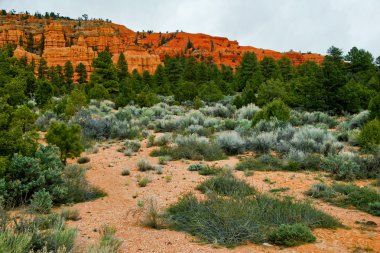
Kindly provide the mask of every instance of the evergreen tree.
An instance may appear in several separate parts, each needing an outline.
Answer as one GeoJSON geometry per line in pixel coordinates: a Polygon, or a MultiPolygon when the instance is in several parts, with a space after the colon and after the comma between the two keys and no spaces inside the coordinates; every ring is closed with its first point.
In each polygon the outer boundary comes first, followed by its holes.
{"type": "MultiPolygon", "coordinates": [[[[119,91],[117,71],[113,64],[111,56],[108,51],[104,51],[99,53],[98,57],[93,60],[93,64],[94,70],[90,77],[90,87],[94,87],[94,86],[98,85],[96,89],[96,93],[97,95],[100,91],[103,95],[107,95],[99,86],[100,85],[107,89],[107,94],[116,97],[119,91]]],[[[90,97],[94,96],[94,90],[93,93],[90,97]]]]}
{"type": "Polygon", "coordinates": [[[76,69],[75,70],[78,76],[78,80],[77,80],[79,84],[82,84],[87,82],[87,71],[85,65],[83,63],[79,63],[76,67],[76,69]]]}
{"type": "Polygon", "coordinates": [[[259,63],[258,63],[256,54],[252,52],[248,52],[243,55],[243,56],[239,66],[236,71],[237,78],[236,81],[236,90],[238,91],[242,91],[249,80],[253,79],[256,73],[256,79],[257,77],[257,72],[259,72],[259,63]]]}
{"type": "Polygon", "coordinates": [[[284,56],[282,56],[278,61],[277,63],[279,70],[281,76],[284,81],[288,81],[292,79],[294,75],[294,69],[292,63],[292,62],[288,57],[284,56]]]}
{"type": "Polygon", "coordinates": [[[197,73],[197,65],[198,63],[194,57],[189,57],[189,58],[185,60],[183,75],[183,80],[188,81],[195,81],[197,77],[196,75],[197,73]]]}
{"type": "Polygon", "coordinates": [[[44,106],[53,96],[54,89],[50,82],[46,80],[37,80],[37,87],[36,91],[35,96],[36,101],[39,106],[44,106]]]}
{"type": "Polygon", "coordinates": [[[46,139],[49,144],[53,144],[60,148],[61,156],[61,160],[65,165],[67,158],[72,158],[80,156],[80,154],[84,149],[81,143],[81,129],[79,125],[75,124],[71,125],[67,125],[66,123],[56,121],[51,124],[46,135],[46,139]]]}
{"type": "Polygon", "coordinates": [[[71,85],[73,82],[74,73],[74,69],[72,64],[71,61],[66,61],[64,65],[64,76],[66,84],[71,85]]]}
{"type": "Polygon", "coordinates": [[[118,76],[119,80],[122,80],[128,77],[129,76],[128,69],[128,65],[126,61],[125,56],[122,52],[121,54],[120,52],[117,64],[118,76]]]}
{"type": "Polygon", "coordinates": [[[278,79],[280,76],[280,74],[277,63],[272,57],[264,57],[262,61],[260,62],[261,72],[264,78],[264,81],[270,79],[278,79]]]}
{"type": "Polygon", "coordinates": [[[41,79],[45,79],[46,75],[48,69],[46,60],[43,58],[42,57],[39,61],[38,72],[38,78],[41,79]]]}

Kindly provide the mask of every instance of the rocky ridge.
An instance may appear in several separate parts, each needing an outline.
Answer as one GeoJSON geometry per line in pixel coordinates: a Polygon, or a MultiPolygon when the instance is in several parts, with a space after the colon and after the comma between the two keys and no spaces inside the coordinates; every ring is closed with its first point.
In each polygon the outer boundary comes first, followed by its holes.
{"type": "Polygon", "coordinates": [[[42,56],[47,62],[48,66],[64,65],[66,61],[70,60],[74,66],[82,63],[86,66],[88,73],[92,72],[92,60],[100,52],[107,49],[113,55],[112,59],[116,63],[120,53],[125,55],[130,71],[135,69],[141,73],[146,70],[153,74],[158,65],[163,64],[165,55],[174,56],[193,56],[199,60],[208,60],[220,65],[224,64],[234,68],[238,65],[245,52],[255,52],[259,60],[267,56],[279,59],[284,55],[291,59],[295,65],[308,61],[322,62],[324,58],[321,54],[291,52],[281,53],[276,51],[248,46],[240,46],[237,41],[231,41],[223,37],[218,37],[202,34],[194,34],[182,32],[169,33],[135,32],[124,26],[101,20],[68,20],[60,19],[56,20],[43,18],[39,19],[33,16],[22,14],[8,15],[0,17],[0,47],[10,43],[17,46],[14,55],[19,58],[26,57],[28,62],[34,60],[37,65],[39,60],[42,56]]]}

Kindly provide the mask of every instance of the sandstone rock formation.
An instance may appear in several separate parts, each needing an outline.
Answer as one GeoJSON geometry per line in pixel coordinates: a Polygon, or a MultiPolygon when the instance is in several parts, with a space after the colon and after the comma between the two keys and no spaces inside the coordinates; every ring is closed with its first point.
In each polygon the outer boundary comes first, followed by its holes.
{"type": "Polygon", "coordinates": [[[9,15],[0,17],[0,47],[10,43],[16,45],[15,56],[19,58],[26,57],[28,62],[34,60],[37,64],[40,57],[44,58],[49,66],[64,65],[66,61],[70,60],[74,66],[83,63],[90,74],[92,70],[91,62],[102,50],[109,50],[113,56],[113,61],[117,62],[119,54],[123,53],[128,63],[129,71],[136,70],[140,72],[147,71],[153,73],[159,64],[163,64],[164,55],[175,56],[194,56],[199,60],[206,59],[219,65],[223,64],[234,67],[238,65],[245,52],[255,52],[260,60],[265,56],[269,56],[278,59],[285,55],[291,59],[295,65],[309,60],[319,63],[325,58],[318,54],[290,52],[282,53],[271,50],[263,49],[247,46],[239,46],[238,41],[231,41],[223,37],[215,37],[203,34],[192,34],[183,32],[169,33],[135,32],[121,25],[99,20],[68,20],[39,19],[33,16],[25,15],[9,15]]]}

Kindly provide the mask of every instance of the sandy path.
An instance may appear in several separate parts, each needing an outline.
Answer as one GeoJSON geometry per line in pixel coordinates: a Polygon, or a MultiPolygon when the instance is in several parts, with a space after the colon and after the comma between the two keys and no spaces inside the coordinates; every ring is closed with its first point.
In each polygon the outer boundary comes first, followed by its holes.
{"type": "MultiPolygon", "coordinates": [[[[219,248],[212,245],[204,245],[197,243],[195,238],[184,233],[167,230],[156,230],[141,226],[138,220],[138,216],[133,214],[137,207],[138,202],[154,197],[160,207],[164,207],[176,201],[181,194],[191,191],[195,192],[194,187],[206,177],[187,171],[188,163],[180,161],[170,162],[164,167],[163,174],[159,175],[152,171],[148,172],[139,172],[136,167],[137,160],[144,158],[157,165],[158,159],[149,156],[150,151],[155,148],[146,148],[146,141],[144,141],[140,152],[130,158],[117,151],[121,144],[114,143],[107,149],[100,148],[98,153],[87,155],[92,159],[88,165],[92,168],[86,173],[90,183],[103,189],[108,195],[104,198],[89,202],[76,204],[72,207],[80,212],[81,220],[69,223],[70,226],[77,227],[79,231],[78,242],[78,252],[82,252],[85,247],[98,239],[99,235],[96,231],[101,225],[105,224],[115,227],[117,231],[116,235],[124,241],[121,252],[280,252],[354,252],[367,252],[358,250],[371,249],[375,252],[380,252],[380,231],[378,227],[374,229],[364,228],[354,222],[360,220],[371,220],[380,225],[380,218],[372,216],[363,212],[335,207],[319,201],[315,201],[317,207],[340,219],[343,224],[352,228],[334,230],[318,229],[313,232],[317,238],[317,243],[286,249],[281,249],[277,247],[248,244],[232,249],[219,248]],[[138,175],[147,176],[153,181],[143,188],[137,186],[136,176],[138,175]],[[125,167],[131,170],[131,176],[121,176],[121,172],[125,167]],[[171,177],[171,181],[167,182],[166,177],[171,177]]],[[[236,172],[237,176],[243,178],[260,191],[267,191],[272,188],[285,187],[291,188],[286,193],[298,199],[305,198],[303,194],[312,184],[318,182],[315,178],[324,176],[317,173],[306,172],[302,173],[286,172],[255,172],[253,176],[245,177],[242,172],[236,172]],[[262,181],[267,178],[274,182],[270,185],[262,181]]],[[[219,161],[218,164],[227,164],[232,166],[238,162],[238,158],[230,158],[229,160],[219,161]]]]}

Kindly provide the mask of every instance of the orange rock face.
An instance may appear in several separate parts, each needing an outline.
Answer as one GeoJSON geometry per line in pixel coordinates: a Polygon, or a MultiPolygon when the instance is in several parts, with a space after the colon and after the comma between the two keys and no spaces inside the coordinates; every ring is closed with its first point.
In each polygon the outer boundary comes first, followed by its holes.
{"type": "Polygon", "coordinates": [[[238,41],[231,41],[223,37],[215,37],[203,34],[191,34],[182,32],[161,34],[161,33],[137,33],[123,26],[100,20],[91,20],[87,21],[69,20],[38,19],[32,16],[20,15],[0,16],[0,47],[10,43],[18,46],[14,55],[19,58],[26,57],[28,62],[35,60],[36,64],[42,56],[47,62],[48,66],[64,65],[66,61],[71,61],[74,67],[80,63],[84,63],[90,75],[92,71],[92,59],[100,52],[107,49],[113,55],[112,59],[116,64],[119,54],[124,53],[130,72],[135,69],[141,73],[146,70],[153,74],[159,64],[163,64],[164,55],[175,56],[193,56],[199,60],[205,59],[213,62],[218,65],[227,65],[235,68],[240,62],[244,52],[255,52],[259,60],[267,56],[278,59],[285,55],[291,59],[295,65],[311,60],[319,63],[323,61],[324,57],[318,54],[305,54],[294,52],[281,53],[276,51],[246,46],[239,46],[238,41]],[[27,52],[26,48],[32,44],[35,53],[27,52]],[[33,41],[31,44],[30,34],[32,34],[33,41]],[[42,52],[38,48],[43,48],[42,52]]]}

